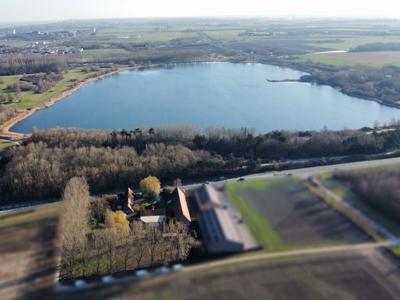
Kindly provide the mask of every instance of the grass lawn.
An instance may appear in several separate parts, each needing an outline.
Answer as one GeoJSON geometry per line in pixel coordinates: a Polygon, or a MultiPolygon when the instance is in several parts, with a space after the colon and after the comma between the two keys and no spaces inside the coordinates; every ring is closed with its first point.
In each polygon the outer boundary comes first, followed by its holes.
{"type": "Polygon", "coordinates": [[[237,209],[239,210],[244,221],[247,225],[251,233],[258,243],[267,251],[272,251],[283,250],[283,244],[278,234],[273,229],[271,225],[265,217],[257,212],[247,201],[244,197],[240,195],[240,191],[249,189],[254,190],[266,190],[276,181],[250,181],[248,182],[239,182],[227,186],[226,192],[237,209]]]}
{"type": "Polygon", "coordinates": [[[18,109],[31,109],[38,106],[42,105],[53,97],[73,87],[73,80],[84,80],[88,78],[95,73],[88,73],[84,72],[80,69],[72,69],[64,72],[64,79],[59,82],[50,90],[46,92],[41,94],[37,94],[31,91],[20,92],[18,96],[16,93],[11,91],[7,89],[7,86],[15,83],[21,76],[1,76],[0,78],[3,83],[0,86],[0,92],[7,94],[10,94],[20,101],[9,105],[16,107],[18,109]]]}

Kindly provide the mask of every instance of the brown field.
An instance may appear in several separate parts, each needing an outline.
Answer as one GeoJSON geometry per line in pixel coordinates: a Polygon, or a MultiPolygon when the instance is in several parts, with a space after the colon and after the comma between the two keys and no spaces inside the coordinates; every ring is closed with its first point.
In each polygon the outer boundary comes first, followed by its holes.
{"type": "Polygon", "coordinates": [[[143,300],[152,299],[189,299],[193,300],[222,299],[269,299],[288,300],[299,299],[316,300],[349,299],[378,300],[376,299],[394,300],[400,298],[400,288],[399,284],[400,274],[399,262],[387,254],[379,250],[366,250],[359,253],[348,252],[326,256],[302,257],[269,261],[265,260],[243,263],[221,268],[215,268],[205,271],[186,272],[149,279],[136,284],[108,286],[86,291],[61,295],[56,299],[139,299],[143,300]]]}
{"type": "Polygon", "coordinates": [[[50,290],[54,283],[57,260],[56,249],[55,245],[58,220],[58,207],[53,207],[29,211],[27,212],[0,218],[0,262],[0,299],[33,299],[40,298],[44,299],[43,295],[50,290]]]}
{"type": "Polygon", "coordinates": [[[251,207],[266,219],[270,225],[273,231],[275,231],[285,246],[303,246],[312,247],[313,245],[330,244],[350,244],[364,242],[368,240],[368,236],[361,231],[350,222],[314,195],[309,192],[299,181],[292,180],[290,181],[284,181],[270,186],[266,189],[250,189],[242,190],[241,194],[251,207]]]}

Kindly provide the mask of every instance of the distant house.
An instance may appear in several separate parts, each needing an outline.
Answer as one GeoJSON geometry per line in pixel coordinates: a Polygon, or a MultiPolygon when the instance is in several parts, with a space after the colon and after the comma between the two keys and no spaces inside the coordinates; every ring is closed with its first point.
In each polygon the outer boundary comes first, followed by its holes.
{"type": "Polygon", "coordinates": [[[170,205],[172,206],[173,216],[179,221],[188,224],[190,224],[191,220],[191,216],[189,210],[187,201],[185,193],[182,190],[178,185],[173,192],[172,195],[172,201],[170,201],[170,205]]]}

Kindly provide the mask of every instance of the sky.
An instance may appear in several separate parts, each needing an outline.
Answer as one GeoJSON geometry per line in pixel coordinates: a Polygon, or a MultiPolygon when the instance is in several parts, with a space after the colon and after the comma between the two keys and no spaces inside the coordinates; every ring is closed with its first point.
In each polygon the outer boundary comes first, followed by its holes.
{"type": "Polygon", "coordinates": [[[33,21],[49,21],[79,19],[106,18],[169,17],[204,16],[318,16],[341,17],[381,17],[400,18],[400,0],[395,0],[0,0],[0,23],[13,23],[33,21]]]}

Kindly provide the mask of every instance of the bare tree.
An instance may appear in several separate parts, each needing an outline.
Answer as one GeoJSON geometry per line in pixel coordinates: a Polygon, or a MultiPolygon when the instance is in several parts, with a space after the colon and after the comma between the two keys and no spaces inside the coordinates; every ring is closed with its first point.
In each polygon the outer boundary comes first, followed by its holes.
{"type": "Polygon", "coordinates": [[[159,245],[161,244],[162,240],[162,232],[158,227],[154,226],[155,227],[149,227],[146,233],[146,242],[149,253],[150,259],[150,266],[153,266],[157,259],[157,253],[159,250],[159,245]]]}
{"type": "Polygon", "coordinates": [[[146,239],[145,241],[146,233],[146,229],[142,223],[140,222],[133,222],[132,226],[131,224],[133,237],[132,246],[133,256],[136,262],[136,267],[140,266],[146,251],[146,239]]]}
{"type": "Polygon", "coordinates": [[[68,182],[65,188],[63,196],[63,214],[61,215],[60,222],[61,233],[60,237],[62,260],[61,264],[62,270],[62,277],[71,278],[74,274],[74,266],[78,260],[83,260],[85,251],[81,251],[86,247],[86,235],[89,231],[88,220],[90,204],[90,198],[89,189],[85,179],[75,177],[68,182]]]}
{"type": "Polygon", "coordinates": [[[132,256],[132,243],[133,237],[131,231],[126,231],[124,232],[120,232],[119,235],[120,246],[121,254],[123,265],[123,270],[127,272],[129,261],[132,256]]]}

